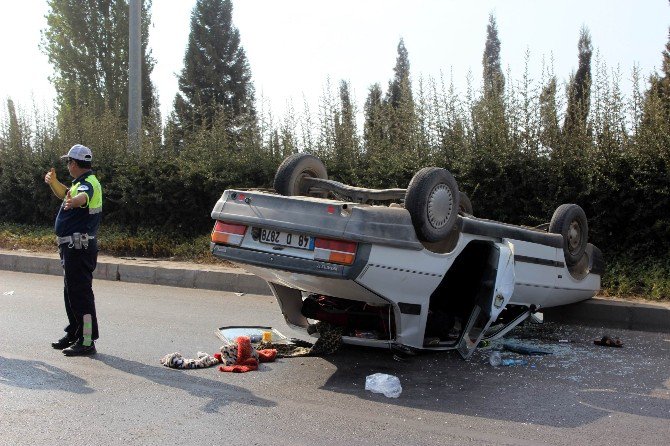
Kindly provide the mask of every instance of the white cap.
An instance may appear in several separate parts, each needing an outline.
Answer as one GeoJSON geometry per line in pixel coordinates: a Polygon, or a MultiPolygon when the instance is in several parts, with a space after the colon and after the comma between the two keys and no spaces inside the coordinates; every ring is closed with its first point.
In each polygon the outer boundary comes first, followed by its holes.
{"type": "Polygon", "coordinates": [[[74,159],[82,161],[88,161],[88,162],[92,161],[92,154],[91,150],[87,147],[80,144],[75,144],[77,145],[72,146],[68,153],[65,155],[61,156],[61,159],[65,159],[67,158],[74,159]]]}

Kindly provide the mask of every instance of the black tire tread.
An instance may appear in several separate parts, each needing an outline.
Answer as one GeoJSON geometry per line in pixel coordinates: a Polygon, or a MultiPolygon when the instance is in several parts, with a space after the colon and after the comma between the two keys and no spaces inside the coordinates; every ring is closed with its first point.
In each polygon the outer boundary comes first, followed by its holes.
{"type": "Polygon", "coordinates": [[[291,181],[296,169],[302,163],[308,163],[312,162],[323,167],[323,172],[316,172],[318,177],[322,177],[327,179],[327,175],[325,167],[319,158],[315,157],[314,155],[302,153],[296,153],[285,158],[278,168],[273,183],[273,187],[275,191],[282,195],[288,196],[293,195],[290,190],[291,186],[291,181]]]}
{"type": "Polygon", "coordinates": [[[467,195],[464,192],[460,191],[459,192],[460,197],[459,212],[461,212],[469,215],[473,215],[473,209],[471,201],[467,195]]]}
{"type": "Polygon", "coordinates": [[[588,241],[588,224],[585,213],[581,207],[575,204],[562,204],[554,211],[549,225],[548,232],[551,233],[561,234],[563,237],[563,249],[566,262],[570,266],[578,263],[584,254],[588,241]],[[569,246],[569,242],[567,232],[569,225],[575,218],[582,220],[582,238],[580,242],[579,250],[575,253],[570,253],[569,246]]]}

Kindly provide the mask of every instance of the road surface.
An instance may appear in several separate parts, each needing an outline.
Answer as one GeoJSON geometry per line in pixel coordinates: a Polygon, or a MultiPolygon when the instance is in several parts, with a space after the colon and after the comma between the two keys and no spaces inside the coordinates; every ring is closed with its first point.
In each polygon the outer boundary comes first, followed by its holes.
{"type": "Polygon", "coordinates": [[[478,350],[468,362],[451,352],[416,356],[400,362],[388,351],[346,347],[331,356],[283,359],[261,366],[259,371],[242,374],[221,373],[216,368],[182,371],[162,367],[159,358],[176,350],[191,358],[199,351],[214,353],[221,344],[214,331],[224,325],[273,325],[286,335],[305,337],[287,328],[273,297],[104,281],[94,281],[101,337],[94,357],[67,358],[49,344],[61,336],[65,320],[62,298],[62,281],[60,277],[0,271],[0,444],[15,445],[221,444],[296,445],[543,445],[668,444],[670,437],[670,334],[619,330],[606,333],[621,337],[625,346],[621,349],[594,346],[592,340],[605,334],[601,329],[551,324],[522,326],[510,335],[514,341],[551,350],[552,355],[529,358],[526,366],[492,368],[488,363],[489,350],[478,350]],[[404,390],[397,400],[363,390],[366,376],[378,372],[399,376],[404,390]],[[576,342],[559,343],[560,338],[576,342]]]}

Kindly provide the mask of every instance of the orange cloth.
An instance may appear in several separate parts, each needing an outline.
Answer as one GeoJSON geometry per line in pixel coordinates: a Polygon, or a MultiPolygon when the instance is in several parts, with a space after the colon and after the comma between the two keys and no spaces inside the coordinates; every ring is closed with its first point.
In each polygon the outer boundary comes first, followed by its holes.
{"type": "Polygon", "coordinates": [[[257,370],[259,362],[273,362],[277,355],[277,350],[273,349],[258,350],[257,352],[258,360],[253,354],[254,350],[251,344],[249,337],[243,336],[237,338],[237,347],[238,349],[237,360],[235,364],[230,366],[220,366],[219,370],[223,372],[243,373],[254,370],[257,370]]]}

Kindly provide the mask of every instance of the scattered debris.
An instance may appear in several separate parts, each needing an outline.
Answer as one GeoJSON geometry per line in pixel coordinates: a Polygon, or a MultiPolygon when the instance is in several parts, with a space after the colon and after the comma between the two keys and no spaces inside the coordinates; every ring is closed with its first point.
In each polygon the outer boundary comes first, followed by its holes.
{"type": "Polygon", "coordinates": [[[502,358],[500,352],[496,350],[497,351],[493,351],[489,358],[489,362],[493,367],[504,366],[527,365],[527,361],[520,359],[506,358],[502,358]]]}
{"type": "Polygon", "coordinates": [[[390,398],[398,398],[402,391],[402,387],[399,378],[395,376],[381,373],[376,373],[366,377],[365,390],[368,390],[374,393],[381,393],[390,398]]]}
{"type": "Polygon", "coordinates": [[[597,345],[609,347],[619,347],[617,348],[623,347],[623,343],[622,342],[618,337],[612,338],[608,335],[604,336],[600,339],[594,340],[594,344],[597,345]]]}
{"type": "Polygon", "coordinates": [[[203,352],[197,352],[198,359],[194,359],[184,358],[180,352],[176,352],[166,355],[160,359],[161,364],[170,368],[183,369],[204,368],[213,366],[219,364],[220,360],[214,356],[203,352]]]}
{"type": "Polygon", "coordinates": [[[218,368],[222,372],[242,373],[258,369],[259,363],[266,362],[273,362],[277,355],[277,350],[269,349],[256,350],[251,344],[250,338],[245,336],[241,336],[237,338],[237,345],[233,344],[222,347],[219,359],[224,365],[218,368]]]}
{"type": "Polygon", "coordinates": [[[191,359],[185,358],[178,352],[172,353],[164,356],[160,361],[166,367],[178,369],[184,369],[205,368],[214,366],[219,364],[223,364],[218,370],[225,372],[242,373],[258,369],[259,362],[270,362],[274,361],[277,355],[277,350],[271,349],[255,349],[251,344],[251,339],[247,336],[241,336],[237,338],[235,343],[230,343],[222,346],[219,352],[212,355],[202,352],[197,353],[198,359],[191,359]]]}
{"type": "Polygon", "coordinates": [[[546,355],[553,354],[549,351],[545,350],[534,347],[524,345],[509,343],[504,343],[503,346],[504,350],[510,351],[516,353],[525,355],[534,356],[546,355]]]}

